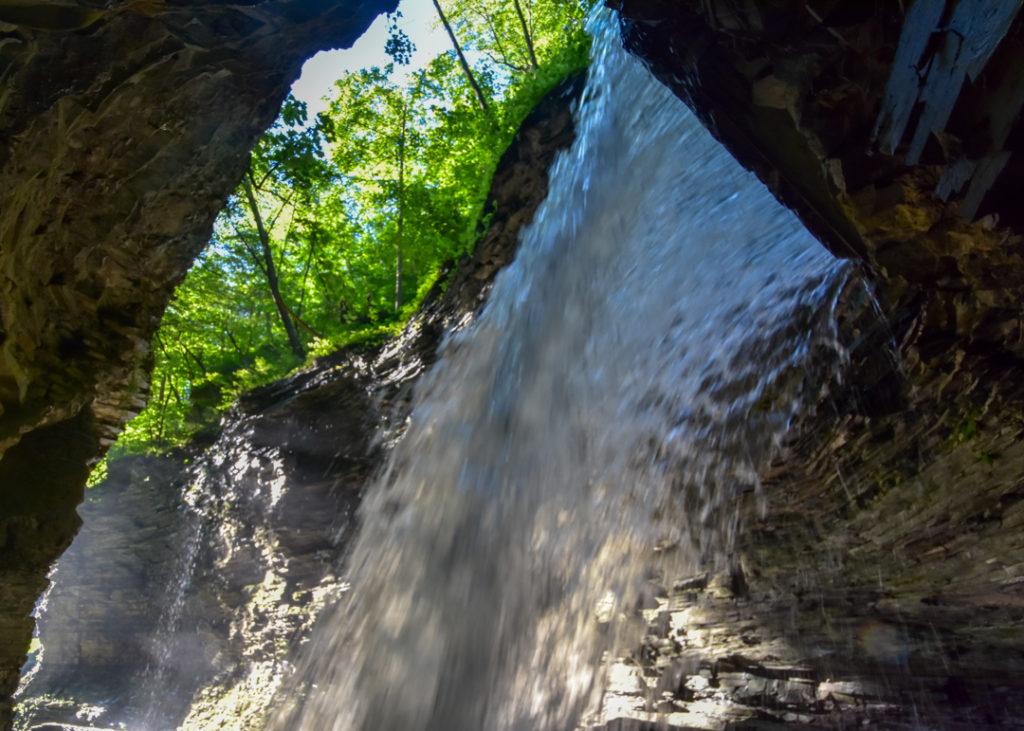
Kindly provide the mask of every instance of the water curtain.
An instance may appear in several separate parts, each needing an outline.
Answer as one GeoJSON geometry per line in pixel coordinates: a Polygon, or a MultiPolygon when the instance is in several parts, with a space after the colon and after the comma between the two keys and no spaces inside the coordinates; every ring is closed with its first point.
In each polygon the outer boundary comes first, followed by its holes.
{"type": "Polygon", "coordinates": [[[600,703],[603,664],[630,641],[631,618],[650,581],[728,562],[741,500],[757,499],[759,473],[799,409],[813,400],[820,381],[808,376],[810,358],[837,369],[842,359],[830,315],[845,272],[783,207],[713,139],[687,109],[619,46],[615,19],[598,15],[588,84],[576,116],[577,141],[552,167],[550,194],[522,238],[519,256],[497,279],[487,308],[473,325],[449,338],[438,365],[419,383],[411,422],[380,480],[367,493],[349,565],[351,591],[318,627],[300,663],[296,685],[272,726],[280,729],[396,731],[563,730],[573,728],[600,703]]]}

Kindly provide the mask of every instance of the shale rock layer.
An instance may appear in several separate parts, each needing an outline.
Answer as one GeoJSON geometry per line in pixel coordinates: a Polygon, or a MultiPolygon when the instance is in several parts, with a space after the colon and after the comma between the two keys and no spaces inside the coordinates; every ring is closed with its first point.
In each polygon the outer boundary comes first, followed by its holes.
{"type": "Polygon", "coordinates": [[[344,590],[339,569],[361,495],[408,416],[409,395],[418,375],[435,360],[444,334],[466,322],[481,305],[496,273],[514,257],[519,233],[547,194],[547,171],[557,153],[574,139],[572,111],[583,88],[581,75],[560,85],[529,115],[497,166],[486,207],[492,213],[472,255],[450,266],[445,289],[436,289],[399,338],[379,348],[346,350],[323,359],[316,367],[245,395],[213,439],[161,457],[128,457],[113,462],[107,480],[91,490],[80,510],[86,524],[60,562],[38,623],[43,655],[21,699],[25,707],[18,723],[79,722],[86,713],[96,725],[198,729],[258,729],[296,646],[304,640],[320,609],[344,590]]]}
{"type": "MultiPolygon", "coordinates": [[[[242,175],[248,150],[272,120],[304,60],[319,49],[351,45],[380,11],[394,9],[395,0],[274,0],[234,3],[181,0],[57,5],[31,1],[0,6],[0,456],[0,698],[10,698],[31,635],[31,609],[45,583],[45,571],[73,537],[79,521],[74,513],[90,461],[97,459],[128,418],[140,409],[146,385],[150,340],[170,294],[210,235],[213,219],[242,175]]],[[[0,728],[10,723],[10,704],[0,700],[0,728]]]]}
{"type": "Polygon", "coordinates": [[[617,0],[625,43],[836,255],[860,261],[874,297],[845,298],[837,331],[850,359],[841,380],[829,384],[826,397],[794,424],[785,449],[766,476],[762,498],[751,497],[729,571],[717,580],[705,578],[673,594],[668,576],[662,619],[636,657],[647,684],[629,713],[642,729],[660,702],[681,728],[691,722],[703,728],[853,727],[1017,728],[1024,704],[1021,686],[1021,597],[1024,448],[1024,359],[1020,313],[1024,268],[1019,190],[1024,22],[1017,3],[935,2],[892,3],[617,0]],[[740,706],[755,714],[755,721],[736,720],[740,706]]]}

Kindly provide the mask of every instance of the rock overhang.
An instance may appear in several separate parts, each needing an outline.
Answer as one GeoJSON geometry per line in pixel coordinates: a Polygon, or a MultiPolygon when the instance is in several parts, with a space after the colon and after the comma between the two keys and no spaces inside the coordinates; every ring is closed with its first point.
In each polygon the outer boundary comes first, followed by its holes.
{"type": "Polygon", "coordinates": [[[74,2],[24,2],[0,8],[0,297],[0,584],[3,588],[0,689],[0,728],[10,723],[10,699],[31,633],[31,612],[49,565],[71,541],[79,523],[75,512],[90,463],[98,459],[123,426],[143,406],[152,359],[149,343],[171,294],[209,238],[214,219],[242,176],[250,149],[272,120],[304,61],[318,50],[352,45],[379,13],[395,10],[397,0],[271,0],[235,3],[156,0],[130,3],[74,2]]]}
{"type": "Polygon", "coordinates": [[[908,306],[921,311],[924,341],[968,343],[1021,356],[1024,345],[1015,325],[1024,289],[1024,222],[1017,200],[1024,163],[1015,153],[1024,134],[1019,112],[1024,101],[1024,22],[1017,2],[918,0],[913,3],[823,1],[815,4],[729,0],[712,3],[653,0],[611,0],[621,14],[624,43],[693,110],[724,145],[777,195],[834,254],[866,262],[894,311],[908,306]]]}

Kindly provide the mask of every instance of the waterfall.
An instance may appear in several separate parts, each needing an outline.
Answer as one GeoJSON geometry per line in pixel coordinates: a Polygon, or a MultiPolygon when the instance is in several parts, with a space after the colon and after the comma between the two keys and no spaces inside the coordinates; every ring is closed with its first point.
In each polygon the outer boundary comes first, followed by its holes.
{"type": "Polygon", "coordinates": [[[646,578],[727,563],[740,499],[759,490],[757,477],[797,411],[822,385],[811,373],[840,367],[831,314],[845,272],[759,182],[736,163],[684,106],[619,47],[613,19],[598,17],[589,82],[577,114],[577,141],[552,167],[550,195],[523,236],[518,259],[498,277],[487,307],[474,324],[449,338],[438,365],[419,383],[409,427],[361,509],[361,530],[349,557],[350,593],[319,623],[297,668],[297,686],[271,724],[272,729],[456,730],[571,729],[600,699],[603,665],[625,636],[646,578]]]}
{"type": "Polygon", "coordinates": [[[177,554],[172,562],[173,572],[164,591],[162,610],[152,638],[151,658],[139,682],[131,704],[134,709],[133,725],[140,729],[157,729],[177,721],[182,707],[186,705],[193,689],[177,675],[181,674],[178,657],[188,657],[187,646],[183,641],[192,636],[180,626],[202,545],[207,533],[209,519],[201,502],[205,495],[204,474],[197,470],[188,475],[194,478],[193,487],[184,494],[180,505],[181,523],[176,543],[177,554]]]}

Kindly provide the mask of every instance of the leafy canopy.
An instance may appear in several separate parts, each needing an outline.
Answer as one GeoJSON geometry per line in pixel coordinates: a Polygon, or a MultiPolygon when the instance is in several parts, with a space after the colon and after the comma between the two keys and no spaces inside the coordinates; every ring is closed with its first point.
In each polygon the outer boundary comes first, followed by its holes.
{"type": "Polygon", "coordinates": [[[349,344],[381,341],[398,330],[435,281],[442,266],[469,252],[477,236],[494,167],[524,117],[550,88],[586,64],[589,42],[583,27],[591,0],[445,0],[438,5],[451,31],[454,46],[399,82],[394,65],[409,62],[414,46],[392,15],[386,51],[394,63],[346,74],[336,82],[329,110],[310,120],[305,104],[289,95],[278,118],[254,148],[245,178],[217,220],[212,237],[167,308],[153,346],[155,363],[148,407],[129,425],[116,450],[135,451],[170,445],[211,424],[240,392],[274,379],[320,355],[349,344]]]}

